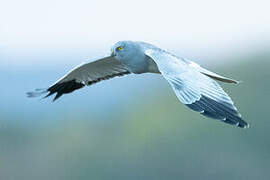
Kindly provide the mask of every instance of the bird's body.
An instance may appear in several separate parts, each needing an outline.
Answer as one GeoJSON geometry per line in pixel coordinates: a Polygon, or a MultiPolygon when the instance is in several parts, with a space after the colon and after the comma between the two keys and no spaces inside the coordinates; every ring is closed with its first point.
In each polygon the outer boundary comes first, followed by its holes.
{"type": "Polygon", "coordinates": [[[135,74],[148,73],[159,73],[167,80],[175,92],[179,100],[188,107],[208,117],[221,120],[227,123],[236,125],[244,128],[248,126],[248,125],[241,117],[229,96],[224,92],[220,86],[215,80],[217,80],[229,83],[238,83],[237,81],[219,75],[205,69],[195,63],[184,58],[178,57],[166,51],[144,42],[124,41],[120,41],[113,46],[111,52],[111,56],[103,58],[99,60],[81,65],[75,68],[45,91],[29,92],[28,97],[34,97],[46,92],[50,92],[46,97],[56,93],[55,100],[63,94],[70,93],[77,89],[84,87],[86,85],[91,85],[97,82],[115,77],[133,73],[135,74]]]}
{"type": "MultiPolygon", "coordinates": [[[[148,73],[159,73],[158,67],[157,66],[155,62],[145,54],[145,51],[148,49],[158,49],[158,48],[150,44],[142,42],[138,42],[127,41],[123,42],[119,42],[114,46],[121,46],[120,44],[126,43],[124,44],[128,44],[130,45],[124,49],[128,48],[133,50],[131,51],[127,50],[128,52],[129,53],[125,53],[124,56],[116,56],[115,58],[123,64],[129,69],[129,71],[135,74],[148,73]]],[[[112,53],[115,53],[115,50],[113,50],[112,53]]]]}

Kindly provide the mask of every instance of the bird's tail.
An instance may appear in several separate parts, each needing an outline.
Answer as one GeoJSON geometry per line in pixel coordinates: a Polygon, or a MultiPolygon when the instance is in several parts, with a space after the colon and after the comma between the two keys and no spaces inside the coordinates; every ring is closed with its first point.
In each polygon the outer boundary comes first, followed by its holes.
{"type": "Polygon", "coordinates": [[[229,78],[219,75],[204,68],[203,68],[199,65],[194,62],[190,61],[189,65],[196,69],[201,73],[213,79],[224,82],[228,83],[232,83],[237,84],[241,82],[242,81],[239,81],[229,78]]]}

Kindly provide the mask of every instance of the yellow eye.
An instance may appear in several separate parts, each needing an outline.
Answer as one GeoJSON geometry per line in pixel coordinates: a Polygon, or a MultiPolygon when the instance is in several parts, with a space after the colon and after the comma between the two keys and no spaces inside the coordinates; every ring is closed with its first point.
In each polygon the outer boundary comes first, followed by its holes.
{"type": "Polygon", "coordinates": [[[123,50],[123,46],[119,46],[118,48],[117,46],[117,51],[119,51],[123,50]]]}

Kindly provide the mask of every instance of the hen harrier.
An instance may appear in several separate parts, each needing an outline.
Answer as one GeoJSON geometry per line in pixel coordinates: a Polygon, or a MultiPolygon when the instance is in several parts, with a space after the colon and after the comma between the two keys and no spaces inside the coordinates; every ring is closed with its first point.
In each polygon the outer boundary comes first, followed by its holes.
{"type": "Polygon", "coordinates": [[[80,65],[72,70],[66,75],[60,79],[54,84],[44,91],[39,89],[34,92],[27,93],[29,97],[35,97],[47,92],[48,92],[47,97],[56,93],[54,100],[58,99],[61,95],[70,93],[87,85],[88,86],[103,80],[109,79],[117,76],[121,76],[129,74],[154,73],[161,74],[170,84],[179,100],[189,108],[200,113],[205,116],[212,118],[217,119],[229,124],[235,125],[242,128],[248,127],[248,125],[241,117],[231,99],[223,90],[215,80],[217,80],[228,83],[238,83],[236,80],[230,79],[211,72],[201,67],[197,64],[187,59],[178,57],[166,51],[144,42],[124,41],[119,41],[111,48],[111,56],[100,59],[96,61],[80,65]]]}

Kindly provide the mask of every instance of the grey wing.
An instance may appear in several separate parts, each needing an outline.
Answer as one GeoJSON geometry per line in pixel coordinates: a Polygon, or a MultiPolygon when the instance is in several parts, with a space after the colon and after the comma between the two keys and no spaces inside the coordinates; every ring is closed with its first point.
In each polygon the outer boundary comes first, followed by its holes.
{"type": "Polygon", "coordinates": [[[177,57],[165,52],[151,49],[144,53],[155,61],[161,73],[170,84],[178,98],[181,102],[191,109],[200,113],[205,116],[220,120],[226,123],[232,124],[244,128],[248,126],[248,125],[241,117],[233,103],[231,99],[223,90],[217,82],[205,75],[200,72],[195,68],[183,61],[179,61],[177,57]]]}
{"type": "Polygon", "coordinates": [[[92,85],[92,84],[118,76],[122,76],[127,74],[131,74],[127,67],[118,61],[114,59],[114,57],[109,56],[93,62],[81,64],[73,69],[67,74],[47,89],[45,90],[40,90],[38,89],[34,92],[29,92],[27,93],[28,97],[35,97],[47,92],[48,92],[48,95],[44,97],[46,97],[50,96],[56,93],[54,100],[58,99],[61,95],[73,92],[73,91],[81,88],[85,86],[86,85],[92,85]]]}

